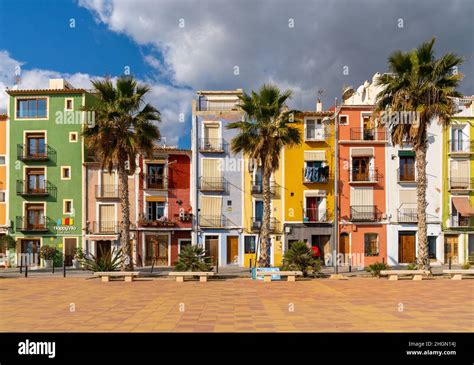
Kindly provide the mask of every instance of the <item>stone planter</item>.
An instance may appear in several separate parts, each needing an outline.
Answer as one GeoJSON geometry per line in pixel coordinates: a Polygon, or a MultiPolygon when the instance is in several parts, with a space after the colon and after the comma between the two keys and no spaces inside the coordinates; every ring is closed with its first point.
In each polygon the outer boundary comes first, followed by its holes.
{"type": "Polygon", "coordinates": [[[53,260],[52,259],[48,260],[44,259],[43,262],[44,260],[44,267],[47,268],[52,268],[53,264],[53,260]]]}

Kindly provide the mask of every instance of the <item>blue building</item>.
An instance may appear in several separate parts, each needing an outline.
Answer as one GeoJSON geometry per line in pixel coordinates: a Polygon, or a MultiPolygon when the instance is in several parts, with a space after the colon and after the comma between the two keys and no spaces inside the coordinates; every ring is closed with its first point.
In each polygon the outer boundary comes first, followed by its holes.
{"type": "Polygon", "coordinates": [[[194,217],[193,244],[198,244],[204,247],[214,264],[220,266],[234,265],[242,266],[244,249],[242,239],[243,172],[243,159],[241,154],[233,154],[231,150],[231,140],[239,131],[226,129],[228,124],[242,119],[242,113],[237,106],[239,102],[238,96],[243,94],[242,89],[226,91],[198,91],[192,106],[192,168],[191,199],[193,207],[194,217]]]}

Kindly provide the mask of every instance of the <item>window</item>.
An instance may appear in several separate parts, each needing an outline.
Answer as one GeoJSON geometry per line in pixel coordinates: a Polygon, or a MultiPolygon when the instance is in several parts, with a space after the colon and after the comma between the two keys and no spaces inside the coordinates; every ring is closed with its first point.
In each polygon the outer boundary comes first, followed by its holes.
{"type": "Polygon", "coordinates": [[[146,205],[147,219],[153,221],[158,220],[163,217],[164,217],[165,213],[165,202],[146,202],[146,205]]]}
{"type": "Polygon", "coordinates": [[[232,206],[232,200],[227,200],[227,206],[230,207],[232,206]]]}
{"type": "Polygon", "coordinates": [[[399,165],[400,181],[415,181],[415,157],[413,156],[399,156],[399,165]]]}
{"type": "Polygon", "coordinates": [[[370,158],[368,157],[353,157],[352,160],[352,180],[350,181],[370,181],[369,178],[369,172],[370,158]]]}
{"type": "Polygon", "coordinates": [[[31,157],[38,158],[42,158],[47,157],[45,134],[43,133],[26,133],[26,156],[31,157]]]}
{"type": "Polygon", "coordinates": [[[74,103],[72,98],[66,98],[65,101],[65,110],[68,111],[72,111],[73,109],[74,103]]]}
{"type": "Polygon", "coordinates": [[[181,239],[183,240],[179,240],[179,247],[181,253],[186,246],[191,246],[191,240],[185,239],[181,239]]]}
{"type": "Polygon", "coordinates": [[[5,191],[0,191],[0,202],[5,202],[6,200],[6,195],[5,191]]]}
{"type": "Polygon", "coordinates": [[[77,142],[78,140],[78,133],[76,132],[70,132],[69,135],[69,142],[77,142]]]}
{"type": "Polygon", "coordinates": [[[45,168],[28,168],[26,171],[26,176],[27,192],[31,194],[42,194],[46,192],[46,188],[45,187],[46,183],[45,178],[45,168]]]}
{"type": "Polygon", "coordinates": [[[6,163],[6,156],[2,155],[0,157],[0,165],[5,165],[6,163]]]}
{"type": "Polygon", "coordinates": [[[71,168],[68,166],[62,166],[61,169],[61,180],[70,180],[71,178],[71,168]]]}
{"type": "Polygon", "coordinates": [[[256,252],[256,237],[254,236],[245,236],[244,239],[244,250],[245,254],[255,254],[256,252]]]}
{"type": "Polygon", "coordinates": [[[69,199],[65,199],[67,200],[63,200],[63,214],[72,214],[73,212],[73,201],[69,199]]]}
{"type": "Polygon", "coordinates": [[[365,235],[364,233],[365,252],[365,256],[378,256],[379,254],[379,249],[378,234],[374,233],[366,233],[365,235]]]}
{"type": "Polygon", "coordinates": [[[363,123],[363,140],[374,140],[374,129],[371,114],[364,114],[362,115],[363,123]]]}
{"type": "Polygon", "coordinates": [[[165,176],[164,178],[165,165],[163,164],[147,164],[147,177],[146,175],[147,187],[149,189],[164,189],[165,187],[165,176]]]}
{"type": "Polygon", "coordinates": [[[348,115],[340,115],[339,118],[339,124],[342,125],[348,125],[349,121],[349,119],[348,115]]]}
{"type": "Polygon", "coordinates": [[[329,174],[329,166],[323,166],[323,161],[305,161],[304,177],[304,181],[307,182],[314,182],[314,183],[318,182],[322,183],[327,182],[329,174]]]}
{"type": "Polygon", "coordinates": [[[47,118],[47,98],[32,98],[30,99],[17,99],[16,118],[47,118]]]}
{"type": "Polygon", "coordinates": [[[322,120],[320,119],[309,119],[305,121],[305,140],[310,141],[318,140],[322,140],[323,138],[323,131],[322,120]]]}

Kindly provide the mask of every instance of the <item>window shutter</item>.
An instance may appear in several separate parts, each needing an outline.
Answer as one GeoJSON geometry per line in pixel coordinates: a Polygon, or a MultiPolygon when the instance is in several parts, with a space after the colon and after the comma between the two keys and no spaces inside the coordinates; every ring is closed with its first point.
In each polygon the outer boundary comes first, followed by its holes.
{"type": "Polygon", "coordinates": [[[324,150],[313,150],[311,151],[304,151],[304,160],[307,161],[325,161],[326,159],[324,150]]]}
{"type": "Polygon", "coordinates": [[[355,187],[351,189],[350,200],[351,207],[352,206],[372,206],[373,204],[373,188],[369,187],[355,187]]]}

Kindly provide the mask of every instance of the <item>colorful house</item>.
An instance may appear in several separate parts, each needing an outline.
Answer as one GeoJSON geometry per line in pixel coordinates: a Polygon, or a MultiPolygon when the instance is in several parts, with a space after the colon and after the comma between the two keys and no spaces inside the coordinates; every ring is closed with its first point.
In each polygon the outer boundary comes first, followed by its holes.
{"type": "Polygon", "coordinates": [[[80,135],[83,125],[94,121],[80,108],[93,102],[94,96],[85,90],[75,88],[63,79],[50,79],[49,88],[32,90],[11,89],[6,91],[9,95],[9,117],[8,134],[10,163],[8,169],[9,187],[9,219],[12,223],[12,236],[17,240],[17,253],[27,253],[32,255],[36,262],[40,247],[44,245],[53,246],[62,251],[67,265],[71,265],[74,249],[82,245],[82,206],[83,202],[82,187],[82,167],[84,148],[80,135]]]}
{"type": "Polygon", "coordinates": [[[138,216],[136,220],[136,261],[139,266],[171,266],[176,262],[182,247],[191,244],[191,233],[193,216],[190,199],[191,159],[191,151],[174,147],[161,146],[154,149],[153,155],[148,158],[140,156],[139,160],[140,172],[139,177],[137,206],[138,216]]]}
{"type": "Polygon", "coordinates": [[[456,100],[459,112],[451,118],[449,126],[443,128],[443,159],[442,163],[443,173],[443,196],[442,227],[444,235],[443,263],[464,263],[468,261],[474,262],[474,102],[474,96],[461,98],[456,100]]]}
{"type": "Polygon", "coordinates": [[[328,111],[322,112],[322,105],[319,101],[316,105],[316,111],[306,111],[297,116],[293,126],[299,129],[303,142],[298,146],[284,149],[283,169],[284,173],[284,231],[285,235],[284,246],[285,251],[290,248],[293,242],[302,241],[312,246],[318,246],[323,258],[327,254],[332,252],[333,243],[334,199],[334,125],[332,118],[333,112],[328,111]]]}
{"type": "Polygon", "coordinates": [[[191,145],[193,166],[191,176],[191,198],[194,215],[194,221],[193,244],[198,244],[205,248],[214,265],[222,266],[233,265],[243,265],[244,257],[244,243],[241,238],[242,228],[243,184],[243,159],[241,154],[233,154],[230,148],[230,143],[232,139],[239,131],[227,129],[228,123],[242,120],[242,113],[237,106],[239,101],[238,97],[243,94],[241,89],[226,91],[198,91],[197,96],[192,105],[192,138],[191,145]]]}
{"type": "Polygon", "coordinates": [[[344,92],[342,105],[338,109],[337,118],[339,134],[338,150],[339,148],[339,193],[338,197],[339,217],[339,252],[346,255],[351,254],[354,260],[366,266],[376,262],[387,261],[387,235],[386,196],[385,151],[387,143],[387,136],[385,128],[376,125],[372,117],[376,95],[378,91],[373,82],[380,74],[376,73],[371,84],[368,80],[356,90],[349,89],[344,92]]]}
{"type": "Polygon", "coordinates": [[[6,114],[0,114],[0,235],[8,234],[8,229],[10,225],[9,220],[7,215],[8,193],[8,186],[7,175],[8,171],[7,144],[7,127],[8,119],[6,114]]]}

